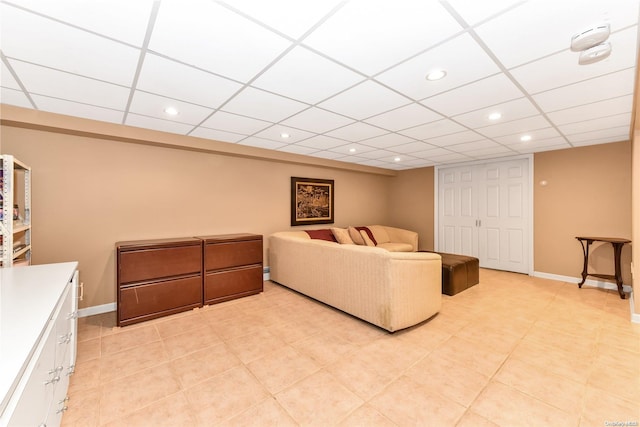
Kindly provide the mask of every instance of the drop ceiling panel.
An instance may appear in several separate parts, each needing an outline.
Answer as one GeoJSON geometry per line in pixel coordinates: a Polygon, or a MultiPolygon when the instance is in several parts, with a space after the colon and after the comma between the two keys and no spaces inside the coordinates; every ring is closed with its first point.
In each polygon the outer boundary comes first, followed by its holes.
{"type": "Polygon", "coordinates": [[[567,139],[572,143],[576,143],[585,142],[593,140],[601,140],[609,138],[613,139],[618,141],[629,140],[629,126],[621,126],[619,127],[609,128],[600,130],[581,133],[572,134],[567,136],[567,139]]]}
{"type": "Polygon", "coordinates": [[[149,46],[151,50],[235,80],[246,82],[255,76],[268,65],[291,44],[288,40],[241,16],[211,1],[203,0],[191,0],[186,8],[183,2],[175,1],[162,2],[158,14],[149,46]]]}
{"type": "Polygon", "coordinates": [[[512,74],[529,93],[536,93],[571,84],[627,68],[634,67],[636,63],[636,52],[635,48],[638,36],[637,25],[610,36],[609,40],[616,55],[611,55],[605,60],[586,66],[578,64],[579,52],[565,50],[559,53],[511,70],[512,74]]]}
{"type": "Polygon", "coordinates": [[[195,105],[140,91],[136,91],[133,97],[129,111],[138,114],[165,120],[169,120],[186,124],[197,125],[207,118],[213,111],[213,110],[195,105]],[[180,113],[175,116],[170,116],[163,110],[169,107],[175,107],[180,113]]]}
{"type": "Polygon", "coordinates": [[[505,102],[517,98],[521,98],[524,94],[513,83],[509,78],[502,74],[498,74],[461,87],[442,94],[425,99],[421,103],[434,110],[446,116],[451,116],[460,114],[488,106],[505,102]]]}
{"type": "Polygon", "coordinates": [[[253,137],[249,137],[242,140],[237,144],[267,149],[278,149],[283,147],[287,145],[280,142],[274,141],[261,138],[253,137]]]}
{"type": "Polygon", "coordinates": [[[323,135],[317,135],[317,136],[310,138],[300,142],[299,145],[320,150],[326,150],[341,146],[347,145],[349,143],[343,140],[338,139],[330,137],[323,135]]]}
{"type": "Polygon", "coordinates": [[[433,145],[443,147],[451,145],[474,141],[483,140],[484,136],[472,131],[467,130],[465,131],[459,132],[442,136],[429,138],[427,142],[433,145]]]}
{"type": "Polygon", "coordinates": [[[323,133],[346,125],[354,122],[354,120],[345,117],[322,109],[313,107],[298,114],[282,122],[285,125],[317,133],[323,133]]]}
{"type": "Polygon", "coordinates": [[[364,140],[360,142],[361,144],[377,148],[381,148],[394,146],[414,141],[413,139],[396,133],[389,133],[384,135],[364,140]]]}
{"type": "Polygon", "coordinates": [[[499,72],[499,68],[481,47],[467,34],[463,34],[405,62],[377,76],[376,79],[416,100],[422,99],[474,81],[499,72]],[[426,81],[426,75],[435,69],[444,69],[447,73],[446,77],[437,81],[426,81]],[[472,68],[468,64],[473,64],[472,68]]]}
{"type": "Polygon", "coordinates": [[[130,91],[124,87],[51,69],[13,60],[9,60],[11,66],[18,74],[27,91],[31,93],[99,106],[124,111],[130,91]]]}
{"type": "Polygon", "coordinates": [[[629,114],[619,114],[580,122],[557,126],[558,128],[564,135],[570,135],[578,133],[591,132],[629,125],[629,114]]]}
{"type": "Polygon", "coordinates": [[[328,136],[339,138],[349,141],[356,142],[360,141],[387,133],[387,131],[365,123],[360,122],[356,122],[327,133],[328,136]]]}
{"type": "Polygon", "coordinates": [[[14,89],[19,91],[23,90],[21,88],[7,67],[4,62],[0,62],[0,87],[7,88],[14,89]]]}
{"type": "Polygon", "coordinates": [[[308,107],[306,104],[264,91],[249,87],[247,87],[238,94],[221,108],[223,111],[244,115],[263,120],[274,122],[278,122],[299,112],[308,107]]]}
{"type": "Polygon", "coordinates": [[[217,111],[201,125],[206,128],[219,130],[241,134],[250,135],[260,131],[272,125],[270,122],[268,122],[221,111],[217,111]]]}
{"type": "Polygon", "coordinates": [[[465,130],[464,127],[448,119],[444,119],[438,121],[400,131],[399,133],[413,138],[430,142],[429,139],[441,136],[460,132],[465,130]]]}
{"type": "Polygon", "coordinates": [[[26,96],[23,91],[2,87],[0,91],[0,102],[25,108],[32,108],[32,105],[26,96]]]}
{"type": "Polygon", "coordinates": [[[114,110],[90,105],[73,102],[60,99],[36,95],[31,96],[39,109],[55,113],[101,121],[121,124],[124,117],[123,111],[114,110]]]}
{"type": "Polygon", "coordinates": [[[137,85],[138,89],[159,95],[213,108],[217,108],[243,86],[233,81],[149,53],[145,57],[137,85]]]}
{"type": "Polygon", "coordinates": [[[475,31],[508,69],[522,64],[569,48],[572,35],[604,22],[610,22],[613,31],[636,23],[638,18],[638,2],[631,0],[621,0],[609,2],[576,0],[564,0],[560,1],[539,1],[525,2],[511,10],[477,27],[475,31]],[[517,35],[517,43],[513,43],[514,37],[509,35],[517,35]]]}
{"type": "Polygon", "coordinates": [[[552,125],[543,117],[539,115],[508,122],[489,126],[477,129],[478,132],[488,137],[492,138],[519,133],[529,133],[533,130],[547,128],[552,125]]]}
{"type": "Polygon", "coordinates": [[[531,102],[526,98],[521,98],[511,101],[477,110],[464,114],[452,117],[454,120],[462,124],[471,128],[477,128],[510,121],[539,114],[539,112],[531,102]],[[489,115],[493,113],[499,113],[502,115],[500,119],[493,121],[489,119],[489,115]]]}
{"type": "Polygon", "coordinates": [[[416,141],[408,143],[389,147],[389,149],[397,153],[406,154],[412,154],[418,152],[422,152],[432,147],[432,146],[424,142],[420,141],[416,141]]]}
{"type": "Polygon", "coordinates": [[[200,126],[188,134],[192,136],[218,141],[233,143],[235,143],[247,137],[245,135],[213,129],[207,128],[200,126]]]}
{"type": "Polygon", "coordinates": [[[633,83],[635,71],[633,67],[625,70],[620,71],[571,85],[541,93],[533,96],[534,100],[542,109],[550,112],[582,105],[606,99],[632,94],[634,87],[633,83]]]}
{"type": "Polygon", "coordinates": [[[450,4],[457,13],[470,25],[474,25],[515,5],[521,2],[521,0],[497,0],[485,1],[453,0],[447,0],[446,3],[450,4]]]}
{"type": "Polygon", "coordinates": [[[294,144],[290,144],[280,148],[277,150],[280,151],[287,152],[296,154],[309,155],[318,151],[318,150],[311,148],[298,145],[294,144]]]}
{"type": "MultiPolygon", "coordinates": [[[[554,128],[543,128],[535,130],[529,131],[525,133],[533,138],[526,142],[535,145],[538,141],[545,140],[552,138],[561,138],[562,141],[566,142],[566,139],[558,133],[558,131],[554,128]]],[[[497,142],[510,147],[521,143],[521,136],[524,134],[522,132],[514,134],[493,138],[497,142]]]]}
{"type": "Polygon", "coordinates": [[[631,113],[633,102],[633,95],[627,95],[618,97],[575,107],[548,113],[548,118],[556,124],[563,124],[595,119],[605,114],[612,114],[631,113]]]}
{"type": "Polygon", "coordinates": [[[140,53],[139,49],[133,48],[75,28],[9,6],[5,4],[0,4],[0,10],[2,14],[2,52],[8,57],[25,61],[76,74],[124,85],[131,84],[134,76],[140,53]]]}
{"type": "Polygon", "coordinates": [[[339,64],[302,47],[297,47],[292,50],[255,80],[252,84],[253,86],[284,95],[294,99],[313,104],[321,101],[362,81],[364,77],[339,64]]]}
{"type": "Polygon", "coordinates": [[[186,3],[175,0],[96,0],[89,3],[74,1],[8,0],[0,2],[1,95],[3,103],[116,123],[126,117],[126,124],[216,140],[399,170],[430,164],[447,164],[467,160],[502,156],[509,152],[533,152],[629,139],[638,46],[638,0],[564,0],[555,2],[508,0],[477,2],[461,0],[390,2],[386,0],[317,1],[277,0],[273,2],[194,0],[186,3]],[[611,23],[612,54],[606,60],[582,67],[576,64],[578,53],[568,50],[572,34],[604,21],[611,23]],[[439,67],[447,72],[440,81],[426,81],[426,74],[439,67]],[[162,110],[170,103],[182,110],[177,117],[166,116],[162,110]],[[498,121],[488,121],[488,115],[497,110],[503,114],[498,121]],[[530,134],[533,140],[523,144],[521,134],[530,134]],[[280,137],[283,130],[291,135],[287,140],[280,137]]]}
{"type": "Polygon", "coordinates": [[[293,38],[297,39],[305,33],[315,25],[335,8],[341,2],[337,0],[306,1],[302,2],[298,0],[259,1],[251,0],[235,0],[227,4],[263,23],[268,26],[293,38]]]}
{"type": "Polygon", "coordinates": [[[160,131],[185,135],[192,129],[192,126],[187,124],[154,118],[152,117],[144,116],[133,113],[129,113],[124,124],[131,126],[151,129],[160,131]]]}
{"type": "Polygon", "coordinates": [[[154,0],[93,0],[89,1],[67,0],[46,1],[40,0],[19,0],[19,5],[24,8],[37,11],[53,18],[73,25],[138,47],[142,45],[154,0]]]}
{"type": "Polygon", "coordinates": [[[319,104],[320,107],[360,120],[379,114],[400,106],[408,104],[410,100],[388,89],[373,81],[368,80],[337,95],[319,104]]]}
{"type": "Polygon", "coordinates": [[[461,30],[460,26],[444,9],[438,2],[422,1],[391,2],[384,0],[353,0],[348,2],[304,41],[306,45],[335,58],[339,61],[368,75],[373,75],[439,42],[461,30]]]}
{"type": "Polygon", "coordinates": [[[287,144],[292,144],[316,135],[312,133],[297,129],[280,125],[275,125],[255,134],[254,136],[277,141],[287,144]],[[283,138],[283,134],[289,135],[283,138]]]}
{"type": "Polygon", "coordinates": [[[391,131],[396,131],[442,119],[442,116],[428,109],[422,105],[415,103],[407,105],[367,119],[365,122],[372,124],[391,131]]]}

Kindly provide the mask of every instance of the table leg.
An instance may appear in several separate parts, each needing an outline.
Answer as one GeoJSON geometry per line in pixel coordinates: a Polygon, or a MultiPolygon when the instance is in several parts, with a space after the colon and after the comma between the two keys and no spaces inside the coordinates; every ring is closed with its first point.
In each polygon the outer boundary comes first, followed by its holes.
{"type": "Polygon", "coordinates": [[[584,258],[583,270],[581,274],[582,278],[582,280],[578,285],[580,289],[585,282],[587,277],[588,266],[589,246],[592,242],[588,240],[586,242],[586,247],[582,240],[579,240],[583,250],[584,258]]]}
{"type": "Polygon", "coordinates": [[[621,299],[625,299],[625,294],[623,290],[623,287],[621,271],[621,255],[623,244],[621,243],[612,243],[614,251],[615,278],[618,290],[619,296],[620,294],[621,299]]]}

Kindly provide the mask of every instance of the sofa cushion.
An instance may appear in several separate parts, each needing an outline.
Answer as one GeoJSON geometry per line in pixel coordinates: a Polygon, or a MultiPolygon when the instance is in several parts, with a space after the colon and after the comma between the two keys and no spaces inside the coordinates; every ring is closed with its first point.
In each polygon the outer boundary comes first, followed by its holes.
{"type": "Polygon", "coordinates": [[[364,226],[355,227],[355,228],[360,231],[365,231],[365,232],[371,240],[373,243],[372,247],[377,245],[377,242],[372,232],[369,228],[369,227],[364,226]]]}
{"type": "Polygon", "coordinates": [[[337,241],[334,236],[330,229],[320,229],[316,230],[305,230],[311,239],[317,239],[329,241],[333,242],[337,242],[337,241]]]}
{"type": "Polygon", "coordinates": [[[354,243],[357,245],[366,245],[366,243],[364,239],[360,233],[357,229],[349,225],[348,229],[349,235],[354,243]]]}
{"type": "Polygon", "coordinates": [[[376,241],[376,246],[378,246],[383,243],[387,243],[392,241],[386,229],[382,226],[377,225],[373,225],[369,227],[368,227],[375,238],[376,239],[371,239],[376,241]]]}
{"type": "Polygon", "coordinates": [[[340,228],[331,228],[331,232],[332,232],[337,242],[341,244],[354,244],[354,243],[349,234],[349,233],[348,229],[340,228]]]}
{"type": "Polygon", "coordinates": [[[408,243],[392,242],[388,242],[384,243],[378,243],[377,247],[379,247],[387,250],[391,252],[411,252],[413,251],[413,247],[412,245],[408,243]]]}
{"type": "Polygon", "coordinates": [[[366,232],[365,230],[361,230],[360,233],[364,241],[366,246],[372,246],[370,247],[376,246],[375,244],[366,232]]]}

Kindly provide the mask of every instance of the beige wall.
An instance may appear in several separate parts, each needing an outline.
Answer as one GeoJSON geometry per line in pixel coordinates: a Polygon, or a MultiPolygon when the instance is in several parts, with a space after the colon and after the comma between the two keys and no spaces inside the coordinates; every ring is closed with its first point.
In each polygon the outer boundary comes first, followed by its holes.
{"type": "MultiPolygon", "coordinates": [[[[634,131],[634,137],[632,149],[632,221],[633,225],[632,234],[632,242],[640,242],[640,144],[640,129],[636,128],[634,131]]],[[[634,310],[636,315],[640,315],[640,291],[635,284],[640,283],[640,250],[634,250],[632,258],[634,278],[634,290],[633,294],[634,300],[634,310]]],[[[640,126],[640,121],[636,120],[636,127],[640,126]]]]}
{"type": "MultiPolygon", "coordinates": [[[[582,270],[583,257],[580,245],[574,236],[602,236],[631,238],[631,145],[629,141],[538,153],[534,154],[534,259],[535,271],[575,277],[579,277],[582,270]],[[541,185],[540,181],[548,181],[546,186],[541,185]]],[[[613,272],[613,252],[609,244],[598,247],[594,244],[590,260],[591,270],[606,274],[613,272]]],[[[623,283],[631,284],[630,264],[631,248],[626,244],[623,250],[623,283]]]]}
{"type": "MultiPolygon", "coordinates": [[[[319,159],[317,165],[275,158],[265,159],[233,153],[226,155],[204,150],[205,141],[185,142],[182,149],[155,146],[153,137],[142,144],[119,142],[137,140],[137,131],[116,127],[123,134],[110,139],[101,138],[88,131],[93,124],[88,121],[68,121],[41,113],[36,114],[26,129],[7,119],[3,111],[4,126],[0,127],[3,153],[13,154],[33,168],[33,219],[34,263],[76,260],[80,262],[86,297],[81,308],[115,301],[113,245],[119,240],[240,232],[251,232],[266,235],[290,228],[290,176],[303,176],[334,179],[336,183],[336,226],[381,223],[417,230],[420,235],[420,249],[434,249],[434,168],[423,168],[393,173],[389,171],[380,173],[373,168],[352,171],[346,166],[319,159]],[[49,120],[43,130],[32,129],[38,120],[49,120]],[[67,133],[63,127],[67,124],[74,128],[67,133]]],[[[631,146],[629,141],[567,150],[538,153],[534,155],[534,241],[535,271],[577,277],[582,269],[580,245],[573,237],[582,233],[631,237],[631,146]],[[547,180],[548,186],[539,186],[541,180],[547,180]]],[[[596,250],[593,269],[606,271],[611,263],[610,248],[596,250]]],[[[163,144],[183,144],[185,137],[151,133],[163,144]]],[[[626,247],[623,253],[625,283],[629,283],[630,248],[626,247]]],[[[232,151],[243,148],[232,144],[232,151]]]]}
{"type": "Polygon", "coordinates": [[[434,167],[407,170],[399,172],[396,177],[391,178],[389,202],[390,207],[389,220],[392,225],[417,231],[419,235],[419,250],[434,250],[434,167]]]}
{"type": "Polygon", "coordinates": [[[79,306],[86,307],[115,302],[115,284],[114,245],[115,241],[242,232],[258,233],[267,236],[276,231],[290,229],[290,176],[335,179],[335,226],[386,223],[388,218],[387,203],[389,177],[375,174],[190,151],[2,126],[3,152],[12,154],[33,168],[33,262],[37,264],[75,260],[80,262],[81,281],[85,283],[85,299],[79,306]]]}

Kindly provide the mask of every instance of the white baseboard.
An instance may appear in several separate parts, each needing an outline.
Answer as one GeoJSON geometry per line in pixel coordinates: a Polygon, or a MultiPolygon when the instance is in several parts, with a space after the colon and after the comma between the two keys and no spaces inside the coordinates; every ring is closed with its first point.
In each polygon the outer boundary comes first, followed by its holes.
{"type": "MultiPolygon", "coordinates": [[[[541,278],[578,284],[583,279],[574,277],[534,271],[533,276],[541,278]]],[[[615,283],[604,281],[599,280],[587,279],[584,284],[584,285],[613,290],[617,290],[617,286],[615,283]]],[[[623,285],[623,290],[626,292],[632,292],[632,287],[629,285],[623,285]]]]}
{"type": "Polygon", "coordinates": [[[78,317],[86,317],[90,316],[109,312],[116,311],[116,302],[112,303],[104,304],[102,305],[89,307],[78,310],[78,317]]]}
{"type": "Polygon", "coordinates": [[[631,317],[631,322],[640,324],[640,313],[636,313],[634,305],[634,297],[633,293],[631,293],[629,299],[630,299],[631,317]]]}

